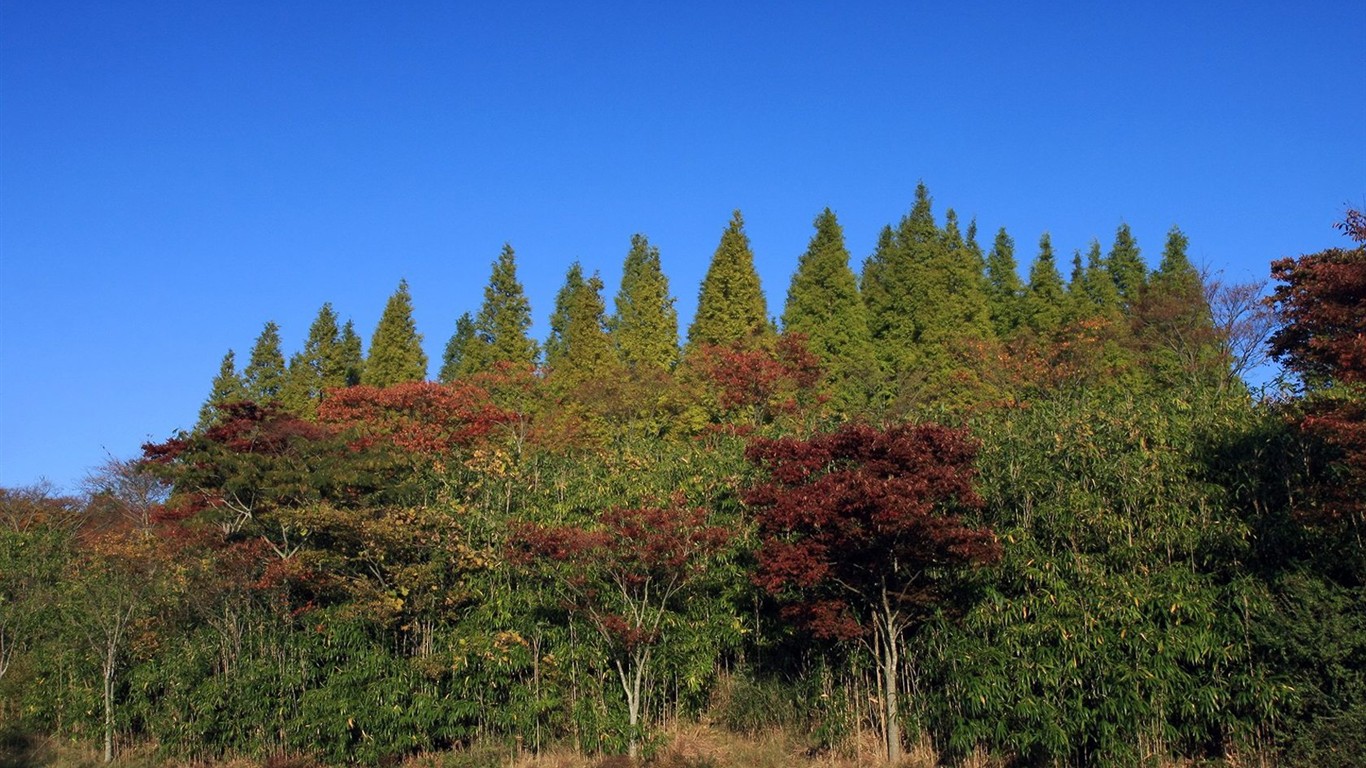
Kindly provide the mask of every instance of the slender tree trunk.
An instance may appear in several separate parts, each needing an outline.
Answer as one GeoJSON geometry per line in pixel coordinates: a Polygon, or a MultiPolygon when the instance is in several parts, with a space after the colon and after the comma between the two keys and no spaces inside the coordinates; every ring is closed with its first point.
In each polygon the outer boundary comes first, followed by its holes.
{"type": "Polygon", "coordinates": [[[880,662],[883,679],[884,697],[884,717],[887,761],[894,766],[902,757],[901,729],[899,720],[898,675],[899,664],[897,642],[896,619],[885,592],[883,596],[883,615],[879,622],[882,635],[882,652],[880,662]]]}
{"type": "Polygon", "coordinates": [[[634,759],[639,757],[639,727],[641,712],[641,705],[644,677],[649,658],[648,654],[632,656],[632,672],[628,675],[625,666],[619,659],[616,663],[620,681],[627,700],[629,729],[628,756],[634,759]]]}
{"type": "Polygon", "coordinates": [[[111,763],[114,757],[113,748],[113,711],[115,646],[111,643],[107,651],[103,672],[104,724],[104,763],[111,763]]]}

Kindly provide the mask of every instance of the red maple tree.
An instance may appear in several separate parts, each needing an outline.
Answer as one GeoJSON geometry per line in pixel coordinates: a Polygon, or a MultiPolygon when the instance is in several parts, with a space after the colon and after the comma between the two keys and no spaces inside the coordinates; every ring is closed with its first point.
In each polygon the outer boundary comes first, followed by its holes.
{"type": "Polygon", "coordinates": [[[964,431],[936,425],[896,426],[884,430],[852,423],[835,432],[804,439],[757,440],[747,451],[748,458],[766,472],[768,478],[749,489],[744,500],[756,512],[761,542],[755,583],[785,603],[783,613],[821,638],[858,639],[876,659],[880,670],[888,762],[896,762],[902,756],[898,712],[899,645],[903,634],[939,599],[941,576],[950,569],[989,563],[999,557],[999,545],[991,530],[969,524],[961,514],[979,509],[983,503],[972,488],[976,448],[964,431]]]}
{"type": "Polygon", "coordinates": [[[731,535],[726,529],[709,524],[705,510],[685,507],[679,498],[663,507],[614,508],[603,512],[596,525],[586,527],[528,524],[518,527],[511,542],[516,559],[526,565],[537,566],[555,578],[570,610],[586,617],[605,641],[626,700],[630,730],[629,753],[634,758],[638,752],[645,689],[655,649],[672,620],[682,612],[689,593],[702,582],[731,535]]]}
{"type": "Polygon", "coordinates": [[[1346,521],[1356,529],[1358,541],[1366,524],[1366,214],[1352,209],[1338,227],[1358,245],[1352,249],[1333,248],[1294,259],[1282,259],[1272,263],[1272,277],[1280,281],[1270,301],[1283,326],[1271,337],[1272,356],[1303,377],[1309,391],[1298,419],[1298,427],[1306,434],[1322,441],[1335,455],[1315,493],[1316,508],[1299,510],[1303,516],[1323,522],[1346,521]]]}

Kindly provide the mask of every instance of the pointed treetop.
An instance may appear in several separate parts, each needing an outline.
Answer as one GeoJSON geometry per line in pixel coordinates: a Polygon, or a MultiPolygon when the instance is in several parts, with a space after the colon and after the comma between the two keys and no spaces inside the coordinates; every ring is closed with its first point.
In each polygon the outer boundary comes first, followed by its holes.
{"type": "Polygon", "coordinates": [[[530,304],[516,275],[515,253],[510,244],[505,244],[498,258],[493,264],[489,283],[485,287],[483,304],[474,319],[473,337],[461,356],[459,375],[486,371],[501,363],[530,367],[536,364],[540,346],[528,336],[532,321],[530,304]]]}
{"type": "Polygon", "coordinates": [[[1120,296],[1108,269],[1098,240],[1093,240],[1087,255],[1086,267],[1083,275],[1085,292],[1094,312],[1101,315],[1113,315],[1120,311],[1120,296]]]}
{"type": "Polygon", "coordinates": [[[243,378],[246,396],[253,401],[263,404],[277,399],[285,379],[285,361],[281,349],[278,325],[273,322],[267,322],[254,344],[248,363],[243,373],[243,378]]]}
{"type": "Polygon", "coordinates": [[[281,401],[288,410],[302,417],[310,418],[316,414],[317,405],[326,388],[346,386],[344,372],[335,364],[338,357],[339,331],[336,316],[329,303],[324,303],[312,324],[303,349],[291,357],[284,386],[281,391],[281,401]]]}
{"type": "Polygon", "coordinates": [[[575,261],[567,271],[565,281],[557,294],[553,311],[550,317],[550,334],[544,345],[544,357],[546,365],[551,368],[557,367],[565,354],[567,345],[565,337],[576,296],[586,285],[580,263],[575,261]]]}
{"type": "Polygon", "coordinates": [[[827,371],[827,380],[837,408],[849,412],[860,408],[867,403],[869,381],[875,364],[865,309],[857,287],[857,281],[849,266],[850,256],[845,246],[843,231],[832,211],[827,207],[814,221],[815,232],[805,253],[801,256],[788,293],[783,319],[783,333],[798,333],[807,337],[807,347],[821,360],[827,371]]]}
{"type": "Polygon", "coordinates": [[[986,270],[988,299],[993,326],[998,337],[1004,338],[1013,333],[1020,323],[1022,310],[1021,304],[1024,288],[1018,272],[1018,265],[1014,255],[1014,242],[1003,226],[998,231],[991,249],[986,258],[986,270]]]}
{"type": "Polygon", "coordinates": [[[662,271],[659,250],[650,244],[643,234],[632,235],[630,249],[624,262],[620,288],[615,299],[616,314],[611,320],[614,341],[620,358],[630,370],[668,370],[678,359],[678,321],[667,279],[662,271]]]}
{"type": "Polygon", "coordinates": [[[333,381],[333,377],[342,382],[341,386],[355,386],[361,383],[364,366],[363,346],[361,338],[355,330],[353,322],[348,319],[341,329],[338,339],[338,343],[334,349],[334,356],[328,366],[328,379],[333,381]]]}
{"type": "Polygon", "coordinates": [[[422,336],[417,332],[412,315],[412,303],[406,280],[401,280],[397,289],[388,301],[372,338],[369,357],[363,373],[363,382],[368,385],[382,387],[405,382],[426,380],[428,360],[421,346],[422,336]]]}
{"type": "Polygon", "coordinates": [[[1112,279],[1123,301],[1127,304],[1135,302],[1139,297],[1146,282],[1147,269],[1142,259],[1140,250],[1127,224],[1121,224],[1117,230],[1115,240],[1108,258],[1108,267],[1112,279]]]}
{"type": "Polygon", "coordinates": [[[216,420],[219,406],[229,403],[240,401],[246,398],[245,387],[241,377],[236,372],[234,351],[230,349],[221,360],[219,372],[212,382],[210,394],[200,410],[196,430],[201,431],[213,425],[216,420]]]}
{"type": "Polygon", "coordinates": [[[1056,331],[1062,324],[1066,297],[1061,275],[1057,268],[1050,235],[1046,231],[1040,239],[1038,256],[1031,267],[1029,285],[1024,304],[1025,323],[1038,334],[1045,335],[1056,331]]]}
{"type": "Polygon", "coordinates": [[[687,336],[690,347],[703,344],[765,346],[772,340],[773,332],[767,313],[767,308],[740,210],[736,210],[723,234],[700,289],[697,314],[687,336]]]}
{"type": "Polygon", "coordinates": [[[474,322],[470,313],[465,312],[457,319],[455,331],[447,344],[443,354],[443,364],[439,374],[439,381],[443,383],[449,383],[458,377],[461,367],[464,354],[474,336],[474,322]]]}
{"type": "Polygon", "coordinates": [[[601,294],[604,283],[596,273],[585,279],[577,262],[571,268],[557,302],[552,338],[555,342],[553,350],[548,342],[546,361],[552,377],[570,386],[589,381],[607,381],[619,375],[619,362],[607,328],[605,306],[601,294]]]}

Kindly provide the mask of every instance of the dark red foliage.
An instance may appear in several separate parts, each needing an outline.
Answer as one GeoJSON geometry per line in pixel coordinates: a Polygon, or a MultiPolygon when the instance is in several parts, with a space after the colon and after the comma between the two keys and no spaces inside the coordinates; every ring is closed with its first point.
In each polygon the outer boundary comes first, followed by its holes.
{"type": "Polygon", "coordinates": [[[1341,228],[1360,244],[1354,249],[1331,249],[1293,259],[1282,259],[1272,263],[1272,277],[1280,282],[1272,297],[1273,306],[1283,325],[1271,338],[1272,354],[1288,367],[1310,378],[1358,384],[1366,383],[1366,225],[1360,212],[1351,211],[1341,228]]]}
{"type": "Polygon", "coordinates": [[[696,351],[696,358],[703,375],[715,389],[717,404],[723,415],[730,417],[746,413],[755,423],[763,423],[778,415],[795,413],[803,404],[819,402],[817,390],[823,376],[819,360],[807,347],[805,338],[800,335],[791,334],[780,337],[774,350],[756,349],[743,346],[703,346],[696,351]]]}
{"type": "Polygon", "coordinates": [[[789,603],[784,613],[822,637],[849,638],[867,631],[869,614],[880,607],[885,596],[892,610],[913,614],[937,599],[935,575],[946,569],[987,563],[999,557],[999,546],[991,530],[972,526],[959,515],[978,509],[983,504],[973,489],[975,448],[965,432],[936,425],[898,426],[884,430],[853,423],[833,433],[806,439],[758,440],[749,447],[747,457],[766,472],[768,479],[750,488],[744,501],[756,511],[761,541],[755,584],[789,603]]]}
{"type": "Polygon", "coordinates": [[[662,613],[677,607],[673,605],[677,595],[703,574],[719,550],[732,538],[729,530],[708,524],[706,511],[676,503],[666,507],[613,508],[603,513],[595,527],[524,525],[515,528],[512,540],[513,558],[525,565],[554,565],[569,598],[569,608],[587,614],[602,633],[627,650],[656,641],[662,613]]]}
{"type": "Polygon", "coordinates": [[[409,382],[382,388],[361,386],[332,390],[319,406],[319,423],[347,432],[354,447],[367,448],[381,443],[390,445],[402,451],[427,457],[445,455],[466,447],[489,432],[493,425],[507,418],[502,411],[494,407],[488,395],[480,388],[461,383],[441,384],[429,382],[409,382]]]}
{"type": "Polygon", "coordinates": [[[1326,523],[1347,520],[1359,525],[1366,519],[1366,216],[1353,209],[1338,227],[1360,245],[1352,249],[1331,249],[1293,259],[1283,259],[1272,263],[1272,277],[1281,282],[1271,300],[1282,326],[1271,338],[1272,354],[1286,366],[1304,376],[1311,391],[1299,410],[1298,427],[1332,451],[1326,474],[1317,480],[1310,496],[1316,501],[1299,510],[1303,518],[1326,523]]]}

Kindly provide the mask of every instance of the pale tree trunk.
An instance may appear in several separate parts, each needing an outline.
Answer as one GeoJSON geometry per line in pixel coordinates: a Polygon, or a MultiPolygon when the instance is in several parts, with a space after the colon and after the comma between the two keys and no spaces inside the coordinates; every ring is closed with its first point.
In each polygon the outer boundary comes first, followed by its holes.
{"type": "Polygon", "coordinates": [[[899,658],[898,654],[899,624],[897,615],[892,609],[885,590],[883,596],[882,615],[874,622],[881,637],[881,653],[878,661],[881,668],[884,699],[884,721],[886,754],[888,763],[896,765],[903,757],[899,713],[898,682],[899,658]]]}
{"type": "Polygon", "coordinates": [[[649,659],[649,652],[633,654],[630,674],[625,666],[620,660],[616,660],[618,675],[627,701],[630,735],[628,743],[628,756],[634,759],[638,757],[640,748],[638,727],[640,722],[644,678],[649,659]]]}
{"type": "Polygon", "coordinates": [[[107,648],[103,668],[104,727],[104,763],[110,763],[113,759],[113,731],[114,727],[113,712],[114,678],[117,648],[115,643],[110,643],[107,648]]]}

